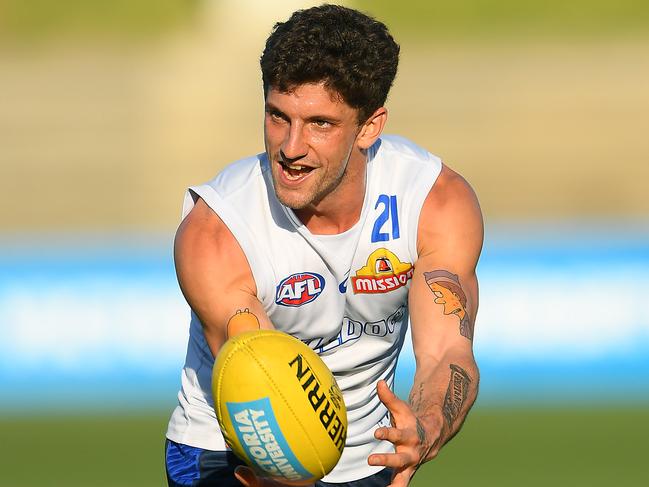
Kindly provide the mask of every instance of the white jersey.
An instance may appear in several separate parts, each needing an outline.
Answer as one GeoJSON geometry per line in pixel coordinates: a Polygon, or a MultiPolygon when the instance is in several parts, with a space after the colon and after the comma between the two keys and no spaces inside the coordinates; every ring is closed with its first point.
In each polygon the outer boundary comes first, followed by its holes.
{"type": "MultiPolygon", "coordinates": [[[[207,184],[190,188],[185,198],[183,217],[187,215],[199,196],[216,212],[235,237],[247,257],[256,285],[258,298],[275,327],[300,339],[317,352],[333,373],[343,393],[348,415],[347,441],[340,461],[331,473],[323,479],[327,482],[348,482],[372,475],[384,467],[368,466],[367,457],[372,453],[393,451],[392,443],[375,440],[373,433],[377,427],[389,424],[387,410],[376,395],[376,383],[383,378],[392,388],[398,355],[402,346],[408,323],[407,296],[417,256],[417,227],[422,204],[441,170],[441,160],[403,138],[385,135],[368,150],[366,194],[359,221],[349,230],[337,235],[314,235],[301,223],[292,210],[282,205],[275,196],[268,160],[263,154],[233,163],[207,184]]],[[[211,389],[211,373],[214,362],[197,317],[192,313],[187,357],[183,371],[179,403],[170,420],[167,437],[176,442],[211,450],[226,450],[215,414],[211,389]]]]}

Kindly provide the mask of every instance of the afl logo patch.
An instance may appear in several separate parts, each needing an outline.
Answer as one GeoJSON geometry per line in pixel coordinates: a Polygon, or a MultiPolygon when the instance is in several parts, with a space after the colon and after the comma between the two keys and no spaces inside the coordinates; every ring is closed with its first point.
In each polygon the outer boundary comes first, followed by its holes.
{"type": "Polygon", "coordinates": [[[320,275],[315,273],[308,272],[304,273],[299,273],[291,275],[282,280],[277,287],[276,298],[276,304],[291,307],[298,307],[313,301],[319,296],[324,289],[325,285],[325,279],[320,275]]]}

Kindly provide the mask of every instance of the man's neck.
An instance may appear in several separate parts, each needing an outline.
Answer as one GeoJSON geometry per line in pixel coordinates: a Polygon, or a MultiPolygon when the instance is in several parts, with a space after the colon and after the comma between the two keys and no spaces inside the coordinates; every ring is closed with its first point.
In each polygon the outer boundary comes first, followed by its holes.
{"type": "Polygon", "coordinates": [[[312,234],[321,235],[331,235],[343,233],[353,227],[359,221],[362,209],[364,192],[362,192],[360,201],[349,209],[349,207],[342,212],[331,212],[308,208],[294,211],[299,220],[303,223],[312,234]]]}

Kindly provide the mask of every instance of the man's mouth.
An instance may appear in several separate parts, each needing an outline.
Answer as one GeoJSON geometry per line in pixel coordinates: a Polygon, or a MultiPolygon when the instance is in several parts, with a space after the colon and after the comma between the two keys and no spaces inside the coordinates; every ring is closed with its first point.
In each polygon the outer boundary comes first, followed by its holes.
{"type": "Polygon", "coordinates": [[[291,181],[296,181],[300,179],[310,173],[314,168],[298,164],[291,164],[280,160],[279,163],[286,178],[291,181]]]}

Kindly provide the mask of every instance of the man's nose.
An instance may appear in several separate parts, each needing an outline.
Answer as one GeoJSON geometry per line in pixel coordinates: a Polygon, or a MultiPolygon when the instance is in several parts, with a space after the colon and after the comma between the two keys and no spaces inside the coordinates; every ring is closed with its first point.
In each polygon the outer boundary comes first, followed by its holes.
{"type": "Polygon", "coordinates": [[[303,132],[303,126],[300,124],[292,124],[286,137],[280,149],[281,149],[282,157],[288,161],[292,161],[300,159],[306,156],[308,152],[308,147],[303,132]]]}

